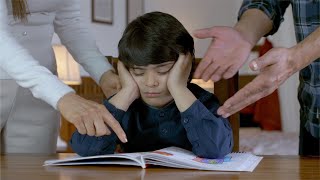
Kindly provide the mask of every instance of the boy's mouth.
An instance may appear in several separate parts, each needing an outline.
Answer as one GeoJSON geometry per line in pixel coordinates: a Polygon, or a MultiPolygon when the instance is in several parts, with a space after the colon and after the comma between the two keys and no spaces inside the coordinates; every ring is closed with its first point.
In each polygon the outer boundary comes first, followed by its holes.
{"type": "Polygon", "coordinates": [[[146,97],[151,98],[157,97],[161,94],[160,93],[152,92],[148,92],[144,93],[146,97]]]}

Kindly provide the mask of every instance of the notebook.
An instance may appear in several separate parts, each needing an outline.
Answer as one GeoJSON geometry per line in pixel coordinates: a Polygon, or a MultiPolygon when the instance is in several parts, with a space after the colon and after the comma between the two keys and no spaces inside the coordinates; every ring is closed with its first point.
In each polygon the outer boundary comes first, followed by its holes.
{"type": "Polygon", "coordinates": [[[193,169],[203,170],[224,171],[245,171],[252,172],[259,163],[261,161],[262,157],[257,156],[250,153],[245,152],[241,153],[231,153],[223,158],[219,159],[212,159],[202,158],[198,157],[191,152],[177,147],[170,147],[150,152],[128,153],[120,153],[114,154],[102,155],[83,157],[77,155],[63,159],[48,160],[44,162],[44,166],[59,166],[82,165],[118,165],[139,166],[143,168],[146,168],[152,165],[162,166],[174,168],[193,169]]]}

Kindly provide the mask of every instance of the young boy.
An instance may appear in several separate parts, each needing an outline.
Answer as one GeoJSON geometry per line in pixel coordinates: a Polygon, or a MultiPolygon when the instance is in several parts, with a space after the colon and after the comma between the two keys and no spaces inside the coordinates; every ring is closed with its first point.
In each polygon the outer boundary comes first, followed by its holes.
{"type": "MultiPolygon", "coordinates": [[[[228,121],[216,114],[219,104],[218,99],[212,94],[194,84],[190,84],[192,63],[194,56],[194,40],[180,22],[171,15],[159,12],[152,12],[139,17],[128,25],[118,45],[119,55],[118,72],[122,87],[120,91],[104,103],[106,107],[119,122],[126,133],[129,142],[120,145],[125,152],[134,152],[151,151],[171,146],[175,146],[190,150],[198,156],[208,158],[220,158],[231,152],[233,145],[232,130],[228,121]]],[[[84,135],[75,132],[70,142],[72,149],[81,156],[100,155],[114,153],[116,146],[119,142],[115,133],[99,137],[84,135]]]]}

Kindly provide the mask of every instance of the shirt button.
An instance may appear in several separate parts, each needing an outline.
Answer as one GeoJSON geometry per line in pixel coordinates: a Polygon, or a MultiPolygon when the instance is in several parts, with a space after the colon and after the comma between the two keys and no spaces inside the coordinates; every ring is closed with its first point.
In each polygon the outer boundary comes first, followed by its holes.
{"type": "Polygon", "coordinates": [[[166,129],[162,129],[162,133],[165,134],[167,134],[168,130],[166,129]]]}
{"type": "Polygon", "coordinates": [[[27,34],[26,30],[25,32],[22,33],[23,36],[26,36],[27,34]]]}
{"type": "Polygon", "coordinates": [[[188,118],[184,118],[183,122],[186,124],[190,121],[189,120],[188,118]]]}
{"type": "Polygon", "coordinates": [[[165,113],[164,115],[164,112],[160,112],[159,115],[160,117],[164,117],[165,113]]]}

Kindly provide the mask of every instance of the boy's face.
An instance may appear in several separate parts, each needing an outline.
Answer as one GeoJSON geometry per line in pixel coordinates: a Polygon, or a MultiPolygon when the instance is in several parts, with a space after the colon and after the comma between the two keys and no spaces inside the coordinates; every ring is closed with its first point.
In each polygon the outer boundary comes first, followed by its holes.
{"type": "Polygon", "coordinates": [[[173,61],[170,61],[159,64],[152,64],[145,66],[135,66],[129,69],[130,72],[132,76],[136,82],[139,88],[141,97],[144,102],[151,106],[156,107],[162,107],[169,103],[169,102],[173,100],[173,98],[170,93],[167,87],[167,82],[169,73],[175,62],[173,61]]]}

